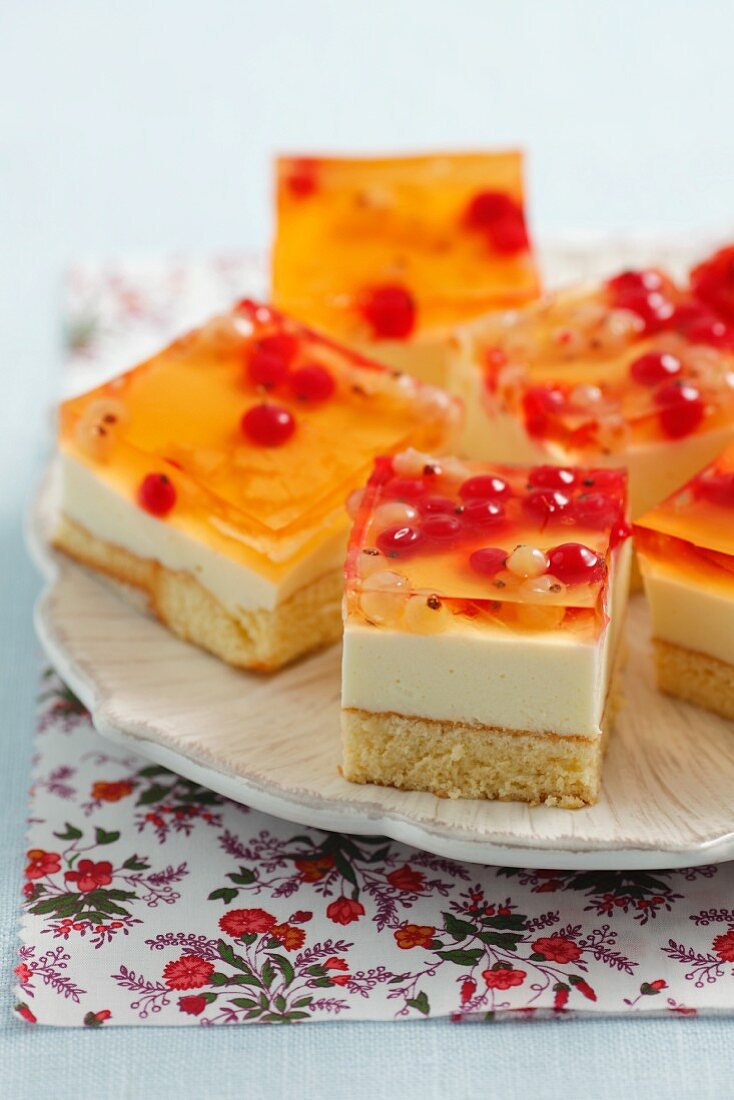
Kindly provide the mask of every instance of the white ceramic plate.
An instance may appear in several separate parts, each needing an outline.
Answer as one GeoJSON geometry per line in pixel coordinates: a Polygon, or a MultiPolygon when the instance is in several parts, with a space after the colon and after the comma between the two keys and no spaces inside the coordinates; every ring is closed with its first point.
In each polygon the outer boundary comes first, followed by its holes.
{"type": "Polygon", "coordinates": [[[271,677],[238,672],[173,636],[110,585],[48,549],[47,535],[55,507],[52,475],[37,498],[29,523],[29,546],[49,582],[37,605],[36,624],[44,648],[61,676],[87,705],[99,732],[150,759],[238,801],[296,823],[359,834],[382,834],[450,858],[509,866],[618,869],[669,868],[734,859],[734,725],[658,694],[653,687],[646,612],[641,596],[631,603],[628,627],[630,658],[625,681],[626,702],[610,745],[599,804],[586,810],[570,811],[508,803],[440,799],[428,794],[349,784],[339,775],[339,647],[333,647],[271,677]]]}

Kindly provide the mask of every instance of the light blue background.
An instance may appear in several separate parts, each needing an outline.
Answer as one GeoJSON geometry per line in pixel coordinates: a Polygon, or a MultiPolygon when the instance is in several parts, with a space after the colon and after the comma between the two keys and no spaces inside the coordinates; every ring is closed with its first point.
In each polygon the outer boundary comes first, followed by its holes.
{"type": "MultiPolygon", "coordinates": [[[[0,738],[0,956],[6,973],[13,957],[36,672],[30,610],[38,582],[22,551],[19,520],[40,467],[57,366],[57,285],[64,264],[80,252],[209,251],[264,244],[268,233],[268,157],[274,149],[359,149],[521,144],[531,150],[531,206],[536,229],[724,226],[734,224],[734,142],[732,136],[734,8],[724,0],[576,0],[422,0],[299,0],[214,0],[198,3],[181,0],[0,0],[0,738]]],[[[457,1026],[445,1022],[309,1026],[287,1030],[54,1032],[28,1028],[10,1017],[9,991],[0,990],[0,1096],[21,1100],[43,1091],[60,1098],[160,1097],[402,1097],[620,1097],[632,1091],[647,1097],[730,1097],[733,1025],[727,1020],[610,1021],[457,1026]]]]}

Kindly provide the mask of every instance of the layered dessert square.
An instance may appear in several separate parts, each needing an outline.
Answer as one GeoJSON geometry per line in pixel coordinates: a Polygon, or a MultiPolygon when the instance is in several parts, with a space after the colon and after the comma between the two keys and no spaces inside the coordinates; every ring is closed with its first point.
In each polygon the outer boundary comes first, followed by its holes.
{"type": "Polygon", "coordinates": [[[515,307],[537,296],[539,283],[525,220],[521,153],[493,153],[374,157],[282,157],[277,163],[277,221],[272,274],[273,300],[278,307],[389,364],[440,385],[446,369],[447,337],[452,327],[493,309],[515,307]]]}
{"type": "Polygon", "coordinates": [[[625,471],[492,465],[431,458],[413,451],[378,460],[357,514],[347,554],[342,696],[343,769],[346,779],[456,797],[513,800],[577,808],[597,800],[604,749],[615,710],[615,678],[620,662],[628,582],[630,548],[625,471]]]}
{"type": "Polygon", "coordinates": [[[85,564],[146,592],[152,610],[176,633],[237,666],[267,670],[339,637],[343,563],[349,525],[344,499],[367,479],[375,456],[414,445],[443,449],[456,425],[459,403],[433,388],[387,370],[319,336],[271,308],[246,300],[123,375],[61,405],[59,446],[62,472],[61,516],[53,539],[59,548],[85,564]]]}
{"type": "Polygon", "coordinates": [[[652,617],[652,628],[658,687],[665,692],[734,720],[734,445],[725,452],[667,500],[640,518],[635,526],[635,540],[652,617]]]}
{"type": "Polygon", "coordinates": [[[632,514],[640,515],[676,489],[717,454],[734,434],[734,328],[690,289],[682,289],[660,270],[625,271],[600,285],[569,288],[515,313],[492,316],[457,335],[449,373],[449,388],[463,397],[468,411],[462,449],[469,457],[495,461],[549,462],[574,465],[627,466],[632,514]]]}

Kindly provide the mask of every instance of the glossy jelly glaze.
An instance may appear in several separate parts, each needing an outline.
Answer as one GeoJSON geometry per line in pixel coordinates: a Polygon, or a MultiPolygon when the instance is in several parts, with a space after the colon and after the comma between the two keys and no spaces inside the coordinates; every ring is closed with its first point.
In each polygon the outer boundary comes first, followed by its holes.
{"type": "Polygon", "coordinates": [[[519,305],[537,296],[539,285],[525,222],[521,154],[511,153],[447,154],[375,158],[283,157],[277,163],[277,229],[273,260],[273,296],[277,304],[315,325],[351,341],[405,340],[424,331],[449,326],[491,309],[519,305]]]}
{"type": "Polygon", "coordinates": [[[375,455],[413,444],[441,449],[448,441],[459,417],[458,403],[438,390],[382,368],[342,348],[269,307],[245,300],[127,373],[61,406],[60,443],[64,456],[78,462],[143,511],[246,564],[272,575],[281,574],[333,532],[346,528],[342,502],[352,489],[366,479],[375,455]]]}
{"type": "Polygon", "coordinates": [[[509,412],[521,420],[529,437],[539,443],[559,444],[571,455],[623,454],[630,446],[684,438],[721,429],[734,422],[734,328],[707,303],[675,285],[663,272],[650,269],[620,273],[599,287],[563,292],[522,312],[488,321],[477,335],[475,353],[484,368],[486,402],[490,413],[509,412]]]}
{"type": "Polygon", "coordinates": [[[434,458],[413,450],[379,460],[362,498],[355,502],[355,519],[346,566],[348,615],[376,625],[398,627],[417,633],[433,633],[447,628],[454,617],[516,630],[597,630],[604,621],[610,568],[615,550],[628,538],[626,472],[619,470],[570,469],[548,466],[528,467],[497,466],[434,458]]]}
{"type": "Polygon", "coordinates": [[[713,462],[659,506],[642,517],[635,526],[635,542],[644,557],[695,579],[725,587],[734,595],[734,444],[713,462]]]}

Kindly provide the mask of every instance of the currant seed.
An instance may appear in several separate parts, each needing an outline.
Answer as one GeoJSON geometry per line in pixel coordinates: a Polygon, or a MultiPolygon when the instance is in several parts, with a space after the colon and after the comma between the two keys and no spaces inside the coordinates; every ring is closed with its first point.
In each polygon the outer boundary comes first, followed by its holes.
{"type": "Polygon", "coordinates": [[[335,390],[335,382],[332,374],[322,366],[315,363],[298,368],[291,373],[288,379],[288,385],[294,397],[299,401],[318,403],[326,400],[332,396],[335,390]]]}
{"type": "Polygon", "coordinates": [[[476,550],[470,555],[469,562],[470,568],[478,574],[486,576],[493,576],[503,569],[508,555],[506,550],[496,547],[487,547],[476,550]]]}
{"type": "Polygon", "coordinates": [[[590,548],[580,543],[570,542],[555,547],[548,552],[549,570],[562,583],[573,585],[577,584],[594,582],[600,580],[604,574],[604,561],[590,548]]]}
{"type": "Polygon", "coordinates": [[[296,422],[292,414],[286,409],[276,405],[262,404],[250,408],[243,416],[241,422],[241,429],[251,442],[261,446],[272,447],[282,446],[295,434],[296,422]]]}
{"type": "Polygon", "coordinates": [[[174,506],[176,501],[176,492],[174,487],[167,475],[162,473],[150,473],[144,478],[139,487],[137,497],[140,507],[155,516],[160,518],[168,514],[174,506]]]}
{"type": "Polygon", "coordinates": [[[537,577],[546,572],[550,561],[542,549],[527,545],[518,545],[507,558],[506,567],[513,575],[524,578],[537,577]]]}

